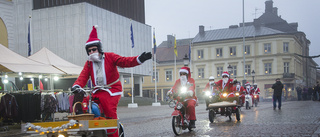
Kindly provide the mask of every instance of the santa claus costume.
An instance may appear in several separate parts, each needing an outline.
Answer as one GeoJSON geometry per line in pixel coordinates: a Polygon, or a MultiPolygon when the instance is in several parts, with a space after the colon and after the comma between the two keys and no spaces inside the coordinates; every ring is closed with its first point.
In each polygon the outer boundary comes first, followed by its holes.
{"type": "Polygon", "coordinates": [[[185,80],[180,80],[183,78],[181,78],[177,80],[176,81],[173,87],[172,86],[172,91],[174,95],[174,97],[177,96],[176,98],[179,100],[180,99],[178,95],[179,95],[179,90],[181,87],[186,85],[187,82],[190,86],[187,91],[189,93],[191,93],[190,96],[186,97],[185,100],[181,100],[179,101],[185,102],[187,102],[183,104],[187,104],[186,109],[187,107],[187,114],[189,115],[189,119],[192,125],[193,123],[194,125],[195,119],[196,121],[195,108],[197,100],[197,98],[195,94],[195,82],[193,78],[191,78],[190,68],[186,67],[182,67],[179,71],[179,73],[184,72],[182,73],[187,73],[187,80],[186,82],[182,82],[185,80]]]}
{"type": "MultiPolygon", "coordinates": [[[[89,78],[91,79],[93,86],[107,86],[111,88],[109,89],[93,90],[93,99],[97,100],[101,108],[104,113],[106,118],[118,119],[117,114],[117,106],[122,94],[122,86],[119,77],[118,67],[125,68],[129,67],[133,67],[139,65],[147,59],[141,60],[140,56],[144,54],[142,54],[139,56],[129,57],[123,57],[114,53],[110,52],[102,52],[101,43],[97,36],[97,29],[96,31],[97,26],[93,26],[93,28],[91,32],[88,40],[86,43],[86,50],[89,56],[89,60],[85,64],[78,78],[74,83],[73,88],[78,87],[83,87],[86,85],[89,78]],[[88,48],[96,46],[99,54],[100,61],[90,59],[91,55],[89,55],[90,51],[88,51],[88,48]]],[[[118,136],[117,131],[115,134],[111,134],[110,136],[118,136]]],[[[113,130],[107,130],[108,133],[115,131],[113,130]]]]}

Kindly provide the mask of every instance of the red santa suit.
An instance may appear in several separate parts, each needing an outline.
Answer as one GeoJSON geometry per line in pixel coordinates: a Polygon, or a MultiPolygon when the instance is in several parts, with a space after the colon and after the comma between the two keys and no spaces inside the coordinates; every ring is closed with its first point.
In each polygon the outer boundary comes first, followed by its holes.
{"type": "Polygon", "coordinates": [[[210,85],[210,81],[209,84],[208,82],[203,90],[203,92],[210,91],[215,92],[219,90],[219,88],[215,86],[210,85]]]}
{"type": "Polygon", "coordinates": [[[245,101],[245,91],[244,87],[240,86],[240,87],[235,86],[233,90],[234,91],[240,92],[238,93],[240,94],[239,97],[241,100],[243,104],[245,101]]]}
{"type": "MultiPolygon", "coordinates": [[[[184,101],[182,100],[180,101],[187,102],[187,107],[186,105],[187,110],[188,111],[186,111],[189,116],[189,120],[196,120],[195,111],[195,109],[197,98],[195,95],[195,82],[193,78],[191,78],[191,76],[190,69],[187,67],[182,67],[179,72],[186,72],[188,74],[187,83],[188,81],[191,85],[187,91],[192,91],[194,95],[186,97],[184,101]]],[[[173,87],[172,88],[173,94],[179,94],[178,92],[182,85],[181,86],[181,81],[179,78],[175,83],[173,87]]],[[[179,96],[178,99],[179,101],[179,96]]]]}
{"type": "MultiPolygon", "coordinates": [[[[93,91],[93,95],[92,97],[95,101],[98,100],[99,105],[104,113],[106,118],[117,119],[117,109],[118,103],[121,97],[122,91],[122,86],[119,77],[118,67],[124,68],[137,66],[141,63],[137,56],[133,57],[123,57],[114,53],[110,52],[102,52],[101,45],[97,45],[100,54],[102,54],[101,62],[87,61],[85,64],[78,78],[74,83],[73,87],[78,86],[83,87],[86,85],[89,78],[91,79],[93,86],[99,85],[100,86],[105,86],[112,87],[109,89],[97,90],[93,91]]],[[[97,37],[96,27],[94,27],[90,35],[89,39],[86,44],[86,49],[88,53],[87,46],[91,46],[90,44],[96,43],[100,43],[100,41],[97,37]]],[[[118,136],[117,131],[116,134],[112,134],[111,136],[118,136]]],[[[113,132],[114,129],[110,130],[107,130],[107,132],[113,132]]]]}
{"type": "Polygon", "coordinates": [[[257,88],[254,88],[254,93],[257,97],[258,102],[259,100],[260,90],[257,86],[257,88]]]}
{"type": "MultiPolygon", "coordinates": [[[[234,80],[229,78],[227,82],[226,83],[222,80],[224,79],[222,79],[217,82],[216,83],[217,88],[222,92],[220,93],[224,92],[227,92],[228,93],[228,97],[233,97],[235,96],[233,92],[233,88],[234,84],[233,82],[234,80]]],[[[225,71],[226,72],[223,72],[222,76],[226,75],[227,76],[229,77],[229,73],[225,71]]]]}

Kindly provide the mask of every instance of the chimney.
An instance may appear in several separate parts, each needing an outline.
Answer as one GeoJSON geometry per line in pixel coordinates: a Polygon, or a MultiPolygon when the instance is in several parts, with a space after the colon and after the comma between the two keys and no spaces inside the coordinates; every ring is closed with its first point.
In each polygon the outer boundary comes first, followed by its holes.
{"type": "Polygon", "coordinates": [[[253,24],[255,28],[260,28],[261,24],[261,21],[258,19],[254,19],[254,20],[253,24]]]}
{"type": "Polygon", "coordinates": [[[200,35],[204,35],[205,34],[204,31],[204,27],[205,26],[201,25],[199,27],[199,33],[200,35]]]}
{"type": "Polygon", "coordinates": [[[167,35],[167,47],[173,47],[174,45],[174,36],[172,35],[167,35]]]}
{"type": "Polygon", "coordinates": [[[273,13],[278,16],[278,8],[276,7],[273,8],[273,13]]]}
{"type": "Polygon", "coordinates": [[[273,1],[271,0],[267,0],[265,3],[265,12],[271,12],[272,14],[273,10],[273,1]]]}
{"type": "Polygon", "coordinates": [[[297,31],[298,25],[298,23],[289,23],[290,26],[296,31],[297,31]]]}

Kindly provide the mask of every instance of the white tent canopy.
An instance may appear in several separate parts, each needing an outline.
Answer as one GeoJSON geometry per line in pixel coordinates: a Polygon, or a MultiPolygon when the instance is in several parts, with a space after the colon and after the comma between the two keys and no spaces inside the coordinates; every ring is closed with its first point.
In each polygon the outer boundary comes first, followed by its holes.
{"type": "Polygon", "coordinates": [[[19,73],[17,72],[30,73],[36,73],[55,74],[66,74],[61,71],[53,67],[53,66],[41,63],[35,61],[24,57],[12,51],[6,47],[0,44],[0,72],[14,72],[19,73]]]}
{"type": "Polygon", "coordinates": [[[44,46],[42,49],[32,55],[28,57],[30,59],[44,64],[51,65],[56,68],[67,74],[72,75],[79,75],[82,70],[82,67],[79,66],[71,63],[61,58],[46,48],[44,46]]]}

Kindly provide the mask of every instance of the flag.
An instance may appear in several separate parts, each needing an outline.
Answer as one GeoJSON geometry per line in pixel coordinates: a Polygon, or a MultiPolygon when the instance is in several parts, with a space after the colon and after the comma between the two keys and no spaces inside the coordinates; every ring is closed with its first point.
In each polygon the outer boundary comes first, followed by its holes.
{"type": "Polygon", "coordinates": [[[42,81],[40,79],[40,87],[38,87],[42,90],[44,90],[42,81]]]}
{"type": "Polygon", "coordinates": [[[177,57],[178,57],[177,47],[176,42],[176,38],[174,38],[174,52],[177,57]]]}
{"type": "Polygon", "coordinates": [[[30,22],[29,20],[28,29],[28,56],[32,55],[31,54],[31,46],[30,33],[30,22]]]}
{"type": "Polygon", "coordinates": [[[132,22],[131,24],[131,38],[132,44],[132,48],[134,48],[134,38],[133,33],[132,22]]]}
{"type": "Polygon", "coordinates": [[[157,49],[155,36],[155,30],[153,33],[153,40],[154,50],[154,54],[156,54],[156,47],[157,49]]]}

